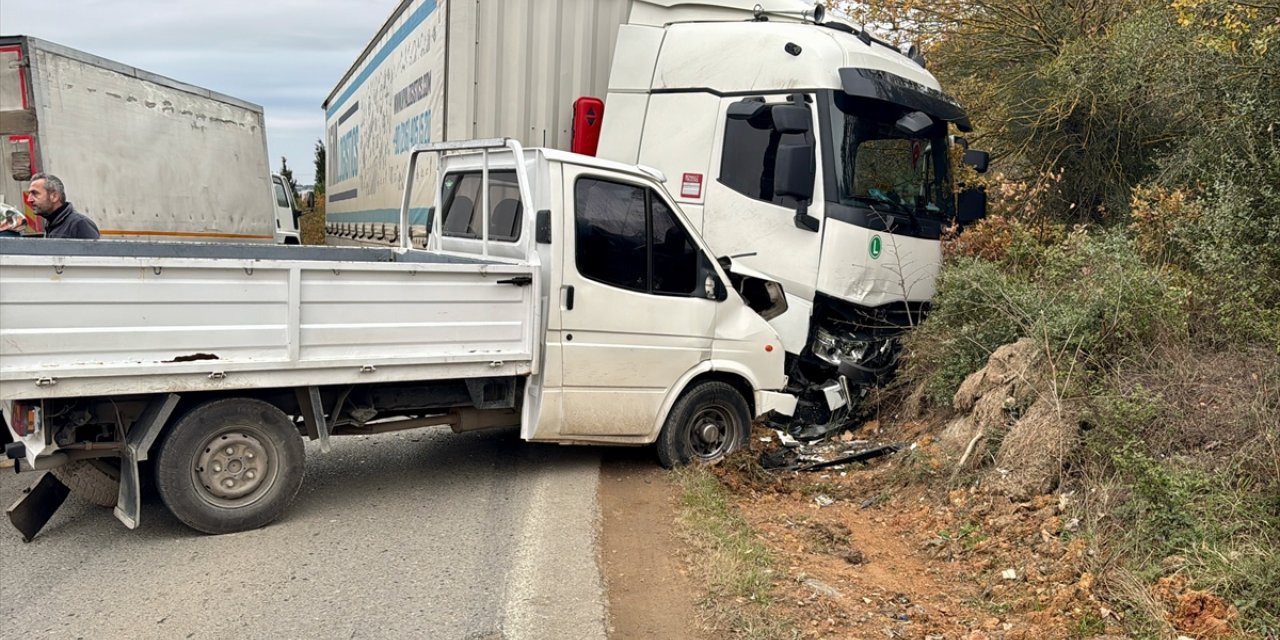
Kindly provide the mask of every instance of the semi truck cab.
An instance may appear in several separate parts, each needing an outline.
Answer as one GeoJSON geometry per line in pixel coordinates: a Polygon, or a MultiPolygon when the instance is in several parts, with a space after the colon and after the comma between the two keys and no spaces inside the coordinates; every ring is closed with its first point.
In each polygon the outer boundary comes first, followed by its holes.
{"type": "Polygon", "coordinates": [[[275,224],[274,239],[277,244],[301,245],[300,222],[301,211],[296,201],[293,193],[281,175],[272,173],[272,199],[275,224]]]}
{"type": "Polygon", "coordinates": [[[925,314],[941,261],[941,238],[945,227],[982,217],[985,200],[962,199],[979,205],[957,210],[950,163],[951,130],[971,130],[965,111],[943,92],[918,55],[908,56],[864,30],[824,19],[822,11],[802,2],[722,3],[712,9],[677,1],[650,0],[634,4],[630,22],[619,29],[598,153],[605,158],[651,166],[670,176],[678,203],[717,255],[738,255],[741,264],[781,283],[787,294],[788,311],[772,320],[788,353],[789,391],[801,396],[799,410],[775,422],[798,435],[815,437],[848,424],[865,390],[891,373],[899,351],[898,337],[925,314]],[[738,20],[727,19],[738,3],[738,20]]]}

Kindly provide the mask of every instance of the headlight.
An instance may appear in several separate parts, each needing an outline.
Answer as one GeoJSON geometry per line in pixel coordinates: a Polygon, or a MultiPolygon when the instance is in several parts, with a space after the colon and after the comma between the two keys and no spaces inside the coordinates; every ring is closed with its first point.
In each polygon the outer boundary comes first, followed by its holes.
{"type": "Polygon", "coordinates": [[[824,361],[837,366],[843,361],[850,361],[856,363],[862,362],[866,355],[870,344],[865,341],[848,339],[834,335],[824,329],[818,329],[813,348],[814,355],[824,361]]]}

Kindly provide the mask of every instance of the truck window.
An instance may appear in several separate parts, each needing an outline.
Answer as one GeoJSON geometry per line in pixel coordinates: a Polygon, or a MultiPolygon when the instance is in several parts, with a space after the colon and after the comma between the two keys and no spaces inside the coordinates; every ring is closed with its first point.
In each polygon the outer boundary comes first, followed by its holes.
{"type": "MultiPolygon", "coordinates": [[[[443,236],[478,239],[482,237],[483,223],[480,217],[482,173],[476,172],[446,174],[444,181],[441,227],[443,236]]],[[[489,236],[491,240],[513,242],[519,239],[521,230],[522,206],[515,171],[489,171],[489,236]]]]}
{"type": "Polygon", "coordinates": [[[699,250],[671,210],[657,194],[646,188],[596,179],[582,178],[575,184],[575,258],[578,271],[583,277],[628,290],[667,295],[693,295],[697,290],[699,250]]]}
{"type": "Polygon", "coordinates": [[[273,182],[276,202],[277,206],[286,208],[290,208],[290,205],[288,195],[284,187],[280,182],[273,182]]]}
{"type": "Polygon", "coordinates": [[[697,288],[699,251],[686,230],[679,222],[669,207],[660,199],[652,197],[652,283],[654,293],[685,295],[693,294],[697,288]]]}
{"type": "Polygon", "coordinates": [[[770,109],[766,108],[749,120],[727,119],[725,130],[719,179],[722,184],[747,197],[791,208],[795,207],[797,203],[793,198],[776,195],[773,190],[778,147],[782,144],[806,144],[806,134],[781,134],[773,130],[770,109]]]}

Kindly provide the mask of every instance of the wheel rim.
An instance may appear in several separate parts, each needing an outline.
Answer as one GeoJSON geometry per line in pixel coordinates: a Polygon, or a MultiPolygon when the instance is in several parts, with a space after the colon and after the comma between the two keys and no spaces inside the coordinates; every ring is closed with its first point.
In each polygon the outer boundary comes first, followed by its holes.
{"type": "Polygon", "coordinates": [[[204,501],[217,506],[229,508],[243,507],[253,503],[267,493],[275,483],[277,474],[275,461],[278,457],[273,444],[260,434],[244,429],[231,429],[215,434],[207,440],[194,461],[192,472],[197,492],[204,501]]]}
{"type": "Polygon", "coordinates": [[[693,456],[700,459],[713,459],[725,455],[733,445],[733,420],[727,409],[719,406],[707,406],[694,415],[688,434],[688,442],[693,456]]]}

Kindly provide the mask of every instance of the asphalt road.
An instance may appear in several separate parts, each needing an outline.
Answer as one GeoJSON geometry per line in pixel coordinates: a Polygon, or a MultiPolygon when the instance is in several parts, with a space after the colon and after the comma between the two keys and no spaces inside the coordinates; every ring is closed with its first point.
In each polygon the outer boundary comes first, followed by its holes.
{"type": "MultiPolygon", "coordinates": [[[[308,443],[306,476],[301,491],[284,518],[261,530],[210,537],[185,528],[153,495],[144,500],[141,527],[129,532],[107,509],[92,506],[73,495],[34,541],[26,544],[4,519],[0,531],[0,638],[335,638],[584,639],[605,638],[605,601],[597,558],[599,449],[522,443],[513,430],[454,435],[445,428],[337,440],[328,455],[308,443]]],[[[35,475],[0,472],[0,503],[11,504],[35,475]]]]}

